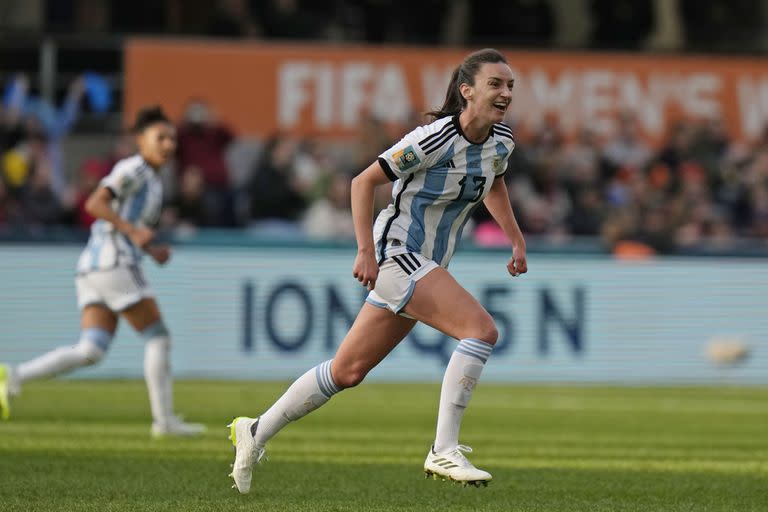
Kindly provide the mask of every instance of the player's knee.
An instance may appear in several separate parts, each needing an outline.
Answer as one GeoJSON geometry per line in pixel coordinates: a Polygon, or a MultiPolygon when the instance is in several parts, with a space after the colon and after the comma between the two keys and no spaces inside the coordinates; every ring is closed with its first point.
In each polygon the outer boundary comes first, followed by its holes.
{"type": "Polygon", "coordinates": [[[92,365],[101,361],[108,350],[112,340],[113,334],[106,330],[98,328],[87,328],[82,331],[80,339],[77,347],[83,359],[83,365],[92,365]]]}
{"type": "Polygon", "coordinates": [[[361,383],[364,379],[368,372],[368,370],[358,365],[353,364],[342,368],[334,368],[333,373],[333,378],[336,385],[342,389],[354,387],[361,383]]]}
{"type": "Polygon", "coordinates": [[[478,339],[494,346],[499,336],[498,330],[492,317],[486,313],[476,324],[472,326],[471,331],[467,337],[478,339]]]}
{"type": "Polygon", "coordinates": [[[482,323],[478,328],[478,332],[476,338],[485,342],[491,345],[495,345],[498,338],[499,334],[498,330],[492,318],[489,316],[487,320],[482,323]]]}

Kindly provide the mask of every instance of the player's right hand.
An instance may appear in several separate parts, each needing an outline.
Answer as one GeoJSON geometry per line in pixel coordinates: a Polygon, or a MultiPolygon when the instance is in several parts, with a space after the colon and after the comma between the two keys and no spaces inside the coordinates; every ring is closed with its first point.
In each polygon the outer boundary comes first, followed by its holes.
{"type": "Polygon", "coordinates": [[[135,246],[144,249],[155,237],[155,232],[151,229],[140,227],[135,227],[129,231],[128,237],[135,246]]]}
{"type": "Polygon", "coordinates": [[[370,291],[374,289],[376,280],[379,272],[379,268],[374,253],[371,251],[358,251],[358,252],[353,265],[353,276],[364,286],[370,291]]]}
{"type": "Polygon", "coordinates": [[[163,244],[164,245],[151,246],[147,247],[147,253],[160,265],[164,265],[169,261],[171,254],[171,249],[169,245],[163,244]]]}

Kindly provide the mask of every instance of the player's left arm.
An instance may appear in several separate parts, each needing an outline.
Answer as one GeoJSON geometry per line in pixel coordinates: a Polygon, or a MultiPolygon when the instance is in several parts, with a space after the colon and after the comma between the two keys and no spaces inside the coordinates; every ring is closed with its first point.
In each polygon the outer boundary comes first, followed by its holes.
{"type": "Polygon", "coordinates": [[[502,175],[496,177],[484,201],[485,206],[510,240],[512,244],[513,252],[512,257],[507,264],[507,269],[511,275],[516,276],[527,272],[526,245],[523,235],[515,218],[511,205],[506,184],[502,175]]]}

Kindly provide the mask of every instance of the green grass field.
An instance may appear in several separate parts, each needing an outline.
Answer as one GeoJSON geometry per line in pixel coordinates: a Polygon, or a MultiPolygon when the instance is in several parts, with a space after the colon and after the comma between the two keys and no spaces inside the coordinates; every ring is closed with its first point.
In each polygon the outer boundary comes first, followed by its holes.
{"type": "Polygon", "coordinates": [[[328,406],[287,428],[268,445],[268,460],[254,476],[253,492],[243,497],[231,488],[228,473],[233,454],[225,426],[234,415],[257,414],[284,389],[285,383],[183,382],[177,384],[177,406],[190,419],[207,423],[211,431],[201,439],[152,441],[148,434],[148,408],[142,381],[67,381],[29,384],[16,402],[13,421],[0,424],[0,511],[21,511],[293,511],[764,511],[768,510],[768,388],[622,388],[559,386],[501,386],[481,383],[465,418],[461,441],[474,447],[473,462],[493,473],[495,479],[488,488],[463,487],[423,478],[421,466],[432,437],[439,389],[437,385],[367,384],[336,396],[328,406]]]}

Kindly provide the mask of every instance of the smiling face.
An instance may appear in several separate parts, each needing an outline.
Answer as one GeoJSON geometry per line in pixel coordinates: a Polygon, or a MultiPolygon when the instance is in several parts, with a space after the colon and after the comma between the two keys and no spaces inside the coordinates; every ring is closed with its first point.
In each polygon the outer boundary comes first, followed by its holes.
{"type": "Polygon", "coordinates": [[[511,68],[504,62],[497,63],[483,63],[474,78],[474,85],[461,84],[460,90],[467,103],[466,108],[472,116],[480,119],[483,123],[489,125],[503,121],[511,102],[514,79],[511,68]]]}

